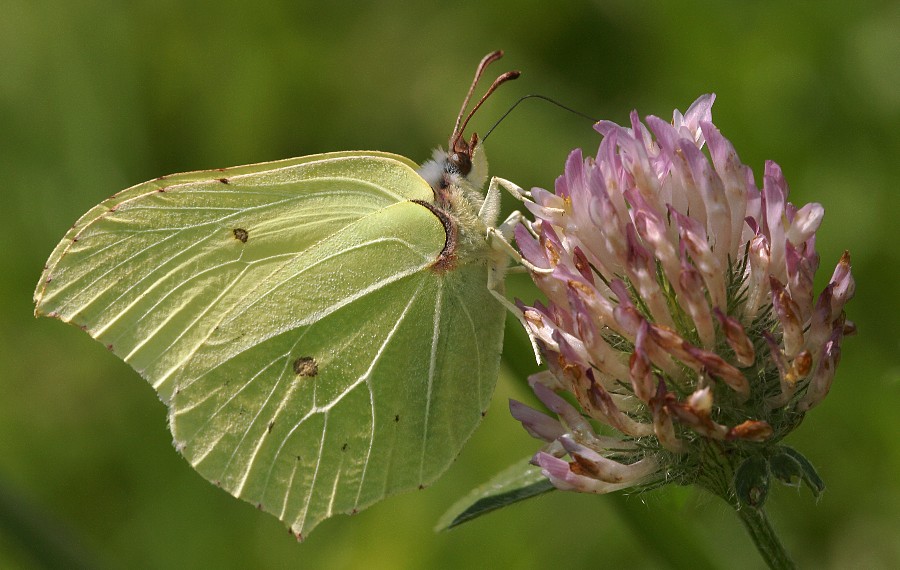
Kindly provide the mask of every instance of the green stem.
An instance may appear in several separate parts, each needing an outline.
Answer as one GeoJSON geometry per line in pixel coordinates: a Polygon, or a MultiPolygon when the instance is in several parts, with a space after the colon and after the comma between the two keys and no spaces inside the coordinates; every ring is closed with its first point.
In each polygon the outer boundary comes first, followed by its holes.
{"type": "Polygon", "coordinates": [[[797,568],[779,539],[764,509],[745,506],[737,509],[737,513],[740,519],[767,565],[773,570],[792,569],[797,568]]]}
{"type": "Polygon", "coordinates": [[[700,465],[695,483],[725,500],[736,512],[768,567],[774,570],[794,569],[796,567],[777,535],[764,509],[741,504],[735,495],[733,485],[735,469],[743,457],[728,453],[720,444],[710,442],[703,446],[698,454],[700,465]]]}

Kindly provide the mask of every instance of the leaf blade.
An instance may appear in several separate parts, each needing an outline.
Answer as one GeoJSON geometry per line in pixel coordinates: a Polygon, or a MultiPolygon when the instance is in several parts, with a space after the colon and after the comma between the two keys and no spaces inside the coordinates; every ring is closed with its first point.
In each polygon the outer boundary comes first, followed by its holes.
{"type": "Polygon", "coordinates": [[[473,490],[454,504],[440,519],[435,527],[435,531],[449,530],[463,523],[499,509],[554,490],[556,489],[541,472],[540,468],[530,464],[530,457],[514,464],[497,474],[487,482],[473,490]]]}

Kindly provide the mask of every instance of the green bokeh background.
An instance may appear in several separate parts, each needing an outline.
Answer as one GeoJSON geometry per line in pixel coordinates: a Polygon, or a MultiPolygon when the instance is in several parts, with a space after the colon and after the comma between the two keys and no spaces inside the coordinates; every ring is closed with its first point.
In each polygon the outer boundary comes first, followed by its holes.
{"type": "MultiPolygon", "coordinates": [[[[172,449],[161,402],[134,372],[81,332],[48,319],[33,320],[31,294],[47,255],[77,217],[113,192],[161,174],[268,160],[332,150],[381,149],[424,160],[447,136],[477,60],[499,46],[508,54],[496,69],[521,68],[524,77],[502,89],[477,117],[473,127],[483,132],[520,94],[547,94],[596,116],[624,122],[630,109],[666,116],[708,90],[718,93],[714,120],[758,175],[766,158],[783,166],[796,204],[820,201],[828,212],[817,243],[823,262],[817,285],[821,289],[843,249],[851,249],[858,289],[848,311],[861,333],[848,341],[832,393],[789,440],[817,465],[829,488],[817,505],[808,492],[779,487],[770,497],[770,512],[788,547],[804,568],[900,568],[900,486],[898,317],[897,174],[900,158],[900,4],[893,2],[650,2],[635,0],[548,3],[543,1],[408,3],[401,2],[0,0],[0,304],[0,567],[37,567],[72,562],[102,567],[443,568],[505,567],[758,568],[761,560],[726,506],[692,490],[671,488],[637,497],[552,494],[438,535],[431,530],[440,514],[471,487],[538,447],[507,414],[506,398],[529,399],[522,377],[530,368],[519,337],[510,338],[509,363],[485,423],[444,478],[428,490],[396,497],[354,517],[339,517],[321,525],[304,544],[297,544],[277,520],[209,485],[172,449]]],[[[593,153],[599,140],[587,122],[532,100],[521,106],[487,142],[493,173],[529,186],[551,187],[569,149],[580,146],[593,153]]],[[[534,294],[519,280],[510,289],[527,299],[534,294]]]]}

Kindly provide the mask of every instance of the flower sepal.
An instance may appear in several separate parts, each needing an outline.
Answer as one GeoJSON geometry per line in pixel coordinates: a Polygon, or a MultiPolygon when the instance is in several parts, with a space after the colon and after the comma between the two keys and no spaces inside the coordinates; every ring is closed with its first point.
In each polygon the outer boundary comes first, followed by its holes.
{"type": "Polygon", "coordinates": [[[735,470],[733,481],[733,491],[741,507],[763,508],[773,479],[787,486],[799,487],[802,481],[808,486],[817,499],[825,489],[824,483],[810,462],[801,454],[792,448],[779,445],[763,454],[752,455],[743,460],[735,470]]]}
{"type": "Polygon", "coordinates": [[[735,471],[733,487],[737,499],[742,507],[762,508],[767,498],[770,485],[770,476],[768,462],[763,456],[753,455],[744,460],[735,471]]]}

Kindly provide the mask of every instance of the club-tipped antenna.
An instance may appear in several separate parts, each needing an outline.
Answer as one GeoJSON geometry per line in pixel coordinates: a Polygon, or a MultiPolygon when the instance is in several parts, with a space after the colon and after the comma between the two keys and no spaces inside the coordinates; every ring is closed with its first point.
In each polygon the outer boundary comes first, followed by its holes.
{"type": "Polygon", "coordinates": [[[503,56],[503,50],[496,50],[483,57],[479,64],[467,94],[463,102],[454,127],[453,133],[454,137],[458,132],[464,116],[465,111],[472,96],[479,80],[484,71],[489,65],[503,56]]]}
{"type": "Polygon", "coordinates": [[[449,145],[451,152],[459,147],[459,142],[469,121],[477,110],[484,102],[499,86],[508,81],[518,78],[521,72],[516,71],[509,71],[497,77],[486,92],[480,99],[468,114],[466,114],[466,109],[474,93],[474,91],[484,71],[489,65],[503,56],[503,50],[497,50],[486,55],[479,64],[472,82],[463,103],[457,118],[453,132],[450,138],[449,145]]]}
{"type": "Polygon", "coordinates": [[[455,133],[455,139],[461,138],[469,121],[475,113],[486,100],[499,86],[508,81],[518,78],[520,75],[520,71],[510,71],[504,73],[495,79],[495,80],[478,102],[471,110],[459,128],[459,131],[455,133]]]}
{"type": "Polygon", "coordinates": [[[527,99],[536,98],[549,102],[561,108],[574,114],[587,119],[595,123],[599,121],[599,120],[559,102],[549,97],[538,94],[529,94],[523,96],[512,105],[488,130],[486,134],[482,137],[482,141],[486,140],[493,130],[520,104],[527,99]]]}

